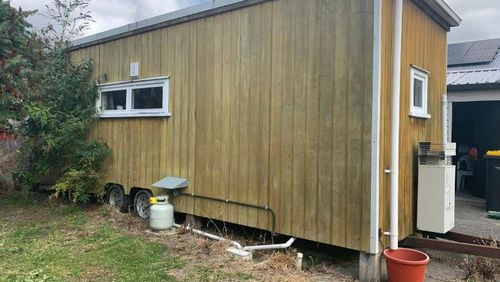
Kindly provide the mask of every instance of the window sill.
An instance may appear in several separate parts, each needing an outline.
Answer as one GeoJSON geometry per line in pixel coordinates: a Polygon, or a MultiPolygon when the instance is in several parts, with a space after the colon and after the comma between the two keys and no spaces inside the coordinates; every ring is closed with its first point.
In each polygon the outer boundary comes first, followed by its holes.
{"type": "Polygon", "coordinates": [[[168,112],[130,112],[128,113],[102,113],[98,114],[98,118],[125,118],[144,117],[170,117],[172,114],[168,112]]]}
{"type": "Polygon", "coordinates": [[[410,118],[411,117],[425,119],[430,119],[431,117],[431,115],[426,113],[412,112],[411,110],[409,113],[410,118]]]}

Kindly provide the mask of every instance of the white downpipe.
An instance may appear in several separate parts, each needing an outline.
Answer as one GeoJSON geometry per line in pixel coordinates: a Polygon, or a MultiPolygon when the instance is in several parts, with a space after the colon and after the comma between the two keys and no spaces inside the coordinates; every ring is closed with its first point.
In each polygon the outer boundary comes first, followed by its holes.
{"type": "Polygon", "coordinates": [[[443,145],[447,143],[448,143],[448,125],[447,121],[448,117],[448,103],[447,94],[445,93],[442,97],[442,135],[443,145]]]}
{"type": "Polygon", "coordinates": [[[259,245],[253,246],[249,246],[243,247],[243,250],[248,251],[264,250],[279,249],[285,249],[289,247],[293,244],[296,239],[297,238],[292,237],[285,243],[279,244],[259,245]]]}
{"type": "Polygon", "coordinates": [[[390,250],[398,250],[398,203],[399,199],[398,192],[399,187],[398,183],[399,179],[399,137],[400,115],[400,97],[401,87],[400,83],[401,79],[401,59],[403,4],[403,0],[396,0],[395,7],[394,32],[393,75],[393,80],[392,119],[391,142],[392,147],[391,154],[390,197],[390,250]]]}

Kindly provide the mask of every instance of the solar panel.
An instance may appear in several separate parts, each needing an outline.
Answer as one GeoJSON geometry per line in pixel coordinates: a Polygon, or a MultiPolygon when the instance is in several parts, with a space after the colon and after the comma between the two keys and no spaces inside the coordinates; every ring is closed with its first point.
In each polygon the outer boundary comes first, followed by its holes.
{"type": "Polygon", "coordinates": [[[493,59],[498,49],[498,47],[495,49],[491,49],[477,50],[473,49],[469,51],[463,59],[462,58],[461,64],[475,64],[491,62],[493,59]]]}
{"type": "Polygon", "coordinates": [[[486,41],[470,42],[463,43],[457,44],[453,44],[449,46],[448,55],[448,65],[451,66],[459,65],[476,64],[487,63],[491,62],[494,58],[497,52],[500,47],[500,40],[484,40],[486,41]]]}
{"type": "Polygon", "coordinates": [[[469,51],[473,44],[473,42],[465,42],[467,43],[450,44],[448,48],[448,65],[456,65],[460,64],[463,58],[467,53],[469,51]]]}
{"type": "Polygon", "coordinates": [[[499,44],[498,40],[494,39],[492,40],[487,40],[474,42],[473,47],[472,49],[479,50],[494,49],[498,49],[499,45],[499,44]]]}

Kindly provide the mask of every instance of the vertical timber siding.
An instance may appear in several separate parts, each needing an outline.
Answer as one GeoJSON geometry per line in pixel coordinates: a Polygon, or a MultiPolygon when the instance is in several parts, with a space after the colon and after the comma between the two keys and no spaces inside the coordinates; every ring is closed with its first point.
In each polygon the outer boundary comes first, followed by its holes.
{"type": "MultiPolygon", "coordinates": [[[[369,250],[371,128],[373,21],[373,2],[369,0],[279,0],[255,5],[74,51],[72,59],[92,58],[96,63],[96,75],[107,74],[108,82],[128,80],[129,64],[135,61],[140,62],[140,78],[170,76],[169,118],[139,118],[99,119],[91,134],[105,142],[114,150],[109,162],[108,181],[126,186],[150,188],[151,183],[167,175],[186,177],[190,180],[189,192],[271,207],[277,215],[277,232],[312,240],[359,250],[369,250]]],[[[202,200],[181,198],[175,200],[175,210],[270,230],[270,218],[266,212],[202,200]]]]}
{"type": "MultiPolygon", "coordinates": [[[[416,218],[417,166],[417,150],[419,141],[441,141],[442,131],[441,98],[446,90],[446,65],[447,31],[434,21],[422,10],[415,5],[412,0],[405,0],[403,12],[403,31],[402,44],[400,138],[399,191],[399,235],[401,240],[415,231],[416,218]],[[431,119],[414,118],[408,115],[410,106],[410,65],[415,65],[429,71],[428,108],[431,119]]],[[[392,87],[392,68],[394,5],[394,0],[384,1],[382,20],[382,57],[381,116],[380,203],[380,229],[389,230],[390,177],[384,173],[384,169],[390,167],[390,150],[392,87]]]]}

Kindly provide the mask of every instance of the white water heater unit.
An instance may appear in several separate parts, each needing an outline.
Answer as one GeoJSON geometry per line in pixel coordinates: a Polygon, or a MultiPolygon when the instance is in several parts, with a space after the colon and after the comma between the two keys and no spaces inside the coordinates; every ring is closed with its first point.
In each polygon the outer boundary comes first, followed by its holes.
{"type": "Polygon", "coordinates": [[[455,155],[456,148],[455,143],[420,142],[418,156],[418,187],[417,210],[417,229],[423,231],[439,233],[443,234],[449,231],[454,227],[455,205],[455,167],[452,163],[451,157],[455,155]]]}

